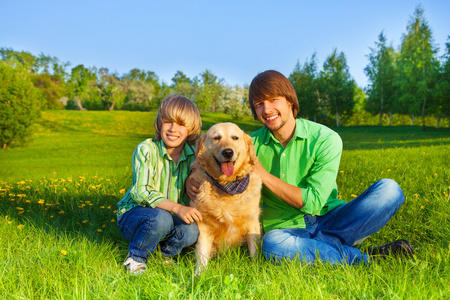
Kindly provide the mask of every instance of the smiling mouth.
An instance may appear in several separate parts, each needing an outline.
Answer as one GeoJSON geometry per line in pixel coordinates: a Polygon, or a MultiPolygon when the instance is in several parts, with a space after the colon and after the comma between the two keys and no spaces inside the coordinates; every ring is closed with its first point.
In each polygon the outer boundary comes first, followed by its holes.
{"type": "Polygon", "coordinates": [[[214,158],[216,162],[219,166],[224,174],[229,177],[233,175],[234,171],[234,166],[235,162],[231,161],[224,162],[220,162],[215,156],[214,158]]]}
{"type": "Polygon", "coordinates": [[[166,135],[169,140],[174,141],[178,139],[180,137],[171,135],[166,135]]]}
{"type": "Polygon", "coordinates": [[[273,116],[265,117],[264,119],[268,121],[271,121],[277,118],[278,116],[279,115],[275,115],[273,116]]]}

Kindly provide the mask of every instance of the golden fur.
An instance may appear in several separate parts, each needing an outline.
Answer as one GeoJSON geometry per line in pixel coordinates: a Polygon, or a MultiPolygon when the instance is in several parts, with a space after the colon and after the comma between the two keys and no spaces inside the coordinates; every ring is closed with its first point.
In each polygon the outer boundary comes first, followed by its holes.
{"type": "Polygon", "coordinates": [[[249,248],[250,255],[253,256],[259,246],[261,230],[259,221],[260,209],[261,179],[253,170],[256,157],[251,138],[236,125],[232,123],[220,123],[213,126],[201,136],[196,145],[196,159],[192,165],[193,171],[191,175],[200,185],[200,192],[195,201],[191,201],[190,205],[198,209],[202,215],[203,221],[197,224],[200,232],[196,247],[196,254],[197,260],[196,272],[198,276],[217,250],[246,242],[249,248]],[[243,193],[232,196],[223,191],[214,184],[205,172],[222,184],[226,184],[243,178],[250,174],[250,181],[248,187],[243,193]],[[225,175],[220,166],[222,162],[235,165],[232,173],[225,171],[229,176],[225,175]]]}

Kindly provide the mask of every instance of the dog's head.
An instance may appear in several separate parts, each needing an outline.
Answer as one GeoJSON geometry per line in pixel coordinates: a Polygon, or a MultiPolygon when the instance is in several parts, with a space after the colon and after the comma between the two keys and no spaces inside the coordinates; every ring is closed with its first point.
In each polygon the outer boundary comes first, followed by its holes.
{"type": "Polygon", "coordinates": [[[236,125],[232,123],[218,123],[213,126],[205,133],[201,136],[196,145],[196,159],[199,166],[212,176],[217,179],[224,182],[230,182],[243,177],[250,173],[255,163],[255,150],[250,137],[246,134],[236,125]]]}

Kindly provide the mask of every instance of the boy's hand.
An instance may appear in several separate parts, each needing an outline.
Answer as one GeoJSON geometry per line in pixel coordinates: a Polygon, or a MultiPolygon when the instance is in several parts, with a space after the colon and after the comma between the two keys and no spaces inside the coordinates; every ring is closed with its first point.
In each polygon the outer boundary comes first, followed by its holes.
{"type": "Polygon", "coordinates": [[[200,213],[196,208],[182,205],[178,205],[175,210],[174,208],[174,213],[179,217],[186,223],[189,224],[195,222],[202,222],[202,217],[200,213]]]}
{"type": "Polygon", "coordinates": [[[185,184],[186,192],[188,196],[191,201],[195,201],[195,200],[197,196],[200,192],[199,187],[200,189],[200,183],[194,180],[192,176],[189,176],[186,181],[185,184]]]}

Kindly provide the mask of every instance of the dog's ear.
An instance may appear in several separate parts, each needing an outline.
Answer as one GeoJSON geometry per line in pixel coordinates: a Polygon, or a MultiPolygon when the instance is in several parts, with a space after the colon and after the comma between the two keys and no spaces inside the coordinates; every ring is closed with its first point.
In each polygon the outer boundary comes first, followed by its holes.
{"type": "Polygon", "coordinates": [[[246,142],[248,155],[249,155],[250,164],[253,165],[255,165],[256,159],[256,155],[254,146],[252,142],[252,138],[248,135],[244,133],[244,141],[246,142]]]}
{"type": "Polygon", "coordinates": [[[203,153],[204,149],[204,146],[206,138],[206,133],[203,133],[200,137],[196,142],[196,147],[195,156],[196,158],[203,153]]]}

